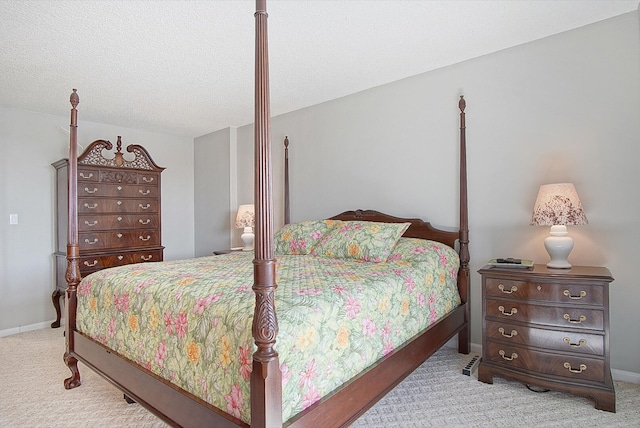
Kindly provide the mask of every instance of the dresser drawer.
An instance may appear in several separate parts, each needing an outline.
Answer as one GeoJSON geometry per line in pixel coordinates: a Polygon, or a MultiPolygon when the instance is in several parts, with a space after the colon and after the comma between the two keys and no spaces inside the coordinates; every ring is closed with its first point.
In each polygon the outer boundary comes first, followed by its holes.
{"type": "Polygon", "coordinates": [[[100,170],[97,168],[78,167],[77,178],[79,183],[82,182],[99,182],[100,178],[100,170]]]}
{"type": "Polygon", "coordinates": [[[487,278],[485,284],[485,290],[486,296],[491,297],[508,298],[522,300],[536,300],[548,302],[595,305],[602,306],[604,303],[604,291],[602,286],[586,284],[572,283],[557,283],[531,282],[503,279],[487,278]]]}
{"type": "Polygon", "coordinates": [[[145,230],[100,232],[90,233],[79,233],[79,245],[81,253],[84,251],[92,252],[106,249],[121,248],[119,249],[146,247],[154,247],[160,245],[160,233],[158,230],[144,229],[145,230]]]}
{"type": "Polygon", "coordinates": [[[94,214],[117,213],[155,213],[159,212],[159,201],[156,199],[114,199],[87,198],[79,198],[78,205],[78,214],[94,214]]]}
{"type": "Polygon", "coordinates": [[[80,258],[80,270],[83,277],[91,273],[106,268],[142,262],[155,262],[163,260],[163,249],[151,249],[147,251],[145,251],[114,253],[106,255],[84,256],[80,258]]]}
{"type": "Polygon", "coordinates": [[[138,184],[138,174],[140,173],[134,170],[122,169],[107,169],[105,170],[100,170],[100,182],[105,183],[120,183],[129,185],[138,184]]]}
{"type": "Polygon", "coordinates": [[[152,213],[148,214],[107,214],[79,215],[78,228],[80,232],[108,231],[130,229],[137,229],[141,228],[152,229],[158,229],[160,226],[160,219],[158,214],[152,213]]]}
{"type": "Polygon", "coordinates": [[[486,321],[486,336],[493,341],[500,341],[507,344],[516,345],[522,345],[540,348],[546,348],[560,351],[596,355],[600,356],[604,355],[604,336],[602,335],[585,333],[581,331],[559,331],[543,329],[504,322],[486,321]]]}
{"type": "Polygon", "coordinates": [[[136,197],[146,197],[157,198],[159,195],[159,190],[158,186],[142,185],[106,184],[102,183],[81,183],[78,187],[78,197],[113,197],[117,198],[136,197]]]}
{"type": "Polygon", "coordinates": [[[493,363],[513,368],[578,380],[601,382],[605,381],[605,367],[604,360],[575,354],[558,354],[534,350],[519,346],[506,345],[488,340],[485,358],[493,363]]]}
{"type": "Polygon", "coordinates": [[[492,299],[486,299],[485,303],[486,307],[486,317],[496,319],[502,321],[515,321],[566,328],[581,328],[598,330],[600,331],[604,329],[604,311],[602,310],[583,307],[559,306],[547,306],[524,303],[519,301],[492,299]]]}

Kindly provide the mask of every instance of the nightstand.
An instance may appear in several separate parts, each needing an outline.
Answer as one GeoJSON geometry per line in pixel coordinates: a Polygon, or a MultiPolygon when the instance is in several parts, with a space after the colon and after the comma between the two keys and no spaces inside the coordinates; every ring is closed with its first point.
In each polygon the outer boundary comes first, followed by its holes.
{"type": "Polygon", "coordinates": [[[478,380],[491,384],[495,375],[544,388],[563,391],[592,398],[597,409],[615,412],[615,392],[610,370],[609,343],[609,285],[613,280],[610,271],[603,267],[583,267],[575,266],[570,269],[549,269],[544,265],[534,265],[532,270],[525,269],[485,267],[479,270],[482,277],[483,319],[482,358],[478,368],[478,380]]]}

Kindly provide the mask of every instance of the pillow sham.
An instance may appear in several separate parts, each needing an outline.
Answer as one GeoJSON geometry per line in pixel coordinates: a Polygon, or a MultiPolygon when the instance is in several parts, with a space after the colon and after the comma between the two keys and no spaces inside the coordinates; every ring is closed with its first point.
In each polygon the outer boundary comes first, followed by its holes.
{"type": "Polygon", "coordinates": [[[352,259],[377,263],[385,262],[399,239],[411,223],[389,223],[358,221],[344,221],[324,237],[311,252],[312,255],[336,258],[352,259]]]}
{"type": "Polygon", "coordinates": [[[422,262],[437,261],[442,258],[449,259],[453,262],[459,258],[458,254],[450,247],[444,244],[434,241],[416,238],[409,238],[401,237],[398,241],[392,252],[388,257],[387,261],[418,262],[422,262]]]}
{"type": "Polygon", "coordinates": [[[318,241],[336,226],[342,222],[338,220],[319,220],[315,221],[311,220],[288,224],[284,226],[274,234],[275,255],[304,255],[309,254],[318,241]]]}

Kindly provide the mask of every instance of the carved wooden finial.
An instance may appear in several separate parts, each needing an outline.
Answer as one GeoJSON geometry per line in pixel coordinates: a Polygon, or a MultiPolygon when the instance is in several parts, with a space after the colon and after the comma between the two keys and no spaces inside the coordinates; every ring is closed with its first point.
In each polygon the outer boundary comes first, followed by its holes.
{"type": "Polygon", "coordinates": [[[288,149],[289,143],[288,136],[285,136],[284,143],[285,149],[288,149]]]}
{"type": "Polygon", "coordinates": [[[71,95],[70,96],[70,102],[73,108],[75,109],[79,103],[79,97],[77,93],[77,89],[73,89],[73,91],[71,95]]]}
{"type": "Polygon", "coordinates": [[[464,99],[464,95],[460,95],[459,106],[460,111],[463,113],[466,107],[466,102],[464,99]]]}

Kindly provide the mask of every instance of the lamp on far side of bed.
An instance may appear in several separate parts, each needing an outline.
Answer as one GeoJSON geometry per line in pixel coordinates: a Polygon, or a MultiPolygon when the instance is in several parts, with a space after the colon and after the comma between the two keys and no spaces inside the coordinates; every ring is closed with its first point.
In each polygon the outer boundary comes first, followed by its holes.
{"type": "Polygon", "coordinates": [[[531,225],[546,226],[551,226],[550,235],[545,238],[544,245],[551,258],[546,267],[565,269],[571,268],[571,264],[566,260],[574,245],[573,240],[568,234],[566,225],[583,225],[588,223],[575,187],[572,183],[545,184],[541,186],[536,200],[531,220],[531,225]]]}
{"type": "Polygon", "coordinates": [[[244,229],[241,238],[244,244],[243,251],[250,251],[254,249],[254,235],[253,231],[255,214],[254,213],[254,204],[245,204],[239,206],[236,219],[235,227],[239,229],[244,229]]]}

